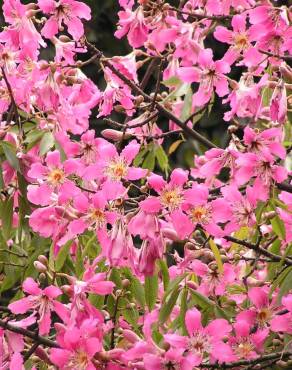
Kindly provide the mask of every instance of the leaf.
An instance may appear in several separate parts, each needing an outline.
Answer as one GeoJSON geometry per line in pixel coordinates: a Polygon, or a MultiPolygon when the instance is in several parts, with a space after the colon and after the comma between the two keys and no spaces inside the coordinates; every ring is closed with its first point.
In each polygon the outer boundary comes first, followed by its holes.
{"type": "Polygon", "coordinates": [[[9,240],[11,236],[13,217],[13,197],[10,197],[1,203],[1,212],[2,234],[5,240],[9,240]]]}
{"type": "Polygon", "coordinates": [[[191,293],[195,300],[196,304],[197,304],[203,309],[214,308],[214,303],[205,296],[200,293],[199,292],[192,289],[189,289],[191,293]]]}
{"type": "Polygon", "coordinates": [[[180,304],[180,313],[179,315],[180,325],[182,329],[183,335],[187,335],[187,331],[185,323],[185,316],[188,308],[187,301],[188,295],[188,291],[187,287],[184,287],[184,288],[181,295],[180,304]]]}
{"type": "Polygon", "coordinates": [[[280,290],[278,295],[278,299],[279,303],[283,296],[287,294],[290,290],[291,292],[292,282],[292,267],[289,272],[286,274],[284,279],[283,280],[281,285],[280,286],[280,290]]]}
{"type": "Polygon", "coordinates": [[[220,254],[220,252],[217,246],[212,238],[209,239],[209,244],[212,251],[214,255],[216,262],[217,262],[218,270],[221,273],[223,273],[223,267],[222,258],[220,254]]]}
{"type": "Polygon", "coordinates": [[[161,169],[165,172],[167,171],[168,167],[168,157],[165,152],[161,145],[157,145],[155,149],[155,156],[161,169]]]}
{"type": "Polygon", "coordinates": [[[149,150],[148,147],[141,149],[140,152],[138,154],[135,158],[133,162],[133,165],[137,167],[139,167],[141,165],[146,154],[149,150]]]}
{"type": "Polygon", "coordinates": [[[146,303],[149,309],[149,311],[152,311],[155,306],[158,292],[158,276],[156,275],[152,275],[154,276],[146,276],[145,281],[145,285],[144,283],[145,289],[145,297],[146,303]]]}
{"type": "Polygon", "coordinates": [[[163,81],[162,80],[162,84],[168,87],[174,87],[179,85],[183,82],[176,76],[173,76],[168,79],[163,81]]]}
{"type": "Polygon", "coordinates": [[[180,116],[180,120],[184,122],[185,121],[186,121],[191,114],[192,112],[192,100],[193,94],[191,86],[189,86],[186,94],[184,100],[182,110],[180,116]]]}
{"type": "Polygon", "coordinates": [[[187,275],[185,272],[183,275],[178,276],[174,279],[169,282],[167,290],[165,292],[163,300],[165,301],[167,297],[180,283],[187,275]]]}
{"type": "Polygon", "coordinates": [[[162,324],[167,320],[171,313],[176,303],[178,296],[180,292],[180,288],[178,285],[173,291],[169,297],[166,302],[164,302],[160,310],[159,315],[159,322],[162,324]]]}
{"type": "Polygon", "coordinates": [[[155,156],[154,151],[150,151],[147,155],[142,165],[142,168],[149,169],[151,171],[153,171],[155,166],[155,156]]]}
{"type": "Polygon", "coordinates": [[[172,143],[169,148],[168,151],[168,155],[170,155],[176,151],[180,144],[184,142],[184,141],[185,140],[182,139],[178,140],[172,143]]]}
{"type": "Polygon", "coordinates": [[[56,257],[55,262],[55,267],[56,271],[60,271],[62,268],[69,253],[70,248],[72,244],[72,240],[70,240],[63,246],[62,246],[56,257]]]}
{"type": "Polygon", "coordinates": [[[170,279],[169,272],[167,264],[164,260],[160,259],[158,262],[162,276],[163,286],[164,284],[164,290],[167,290],[167,288],[169,284],[170,279]]]}
{"type": "Polygon", "coordinates": [[[275,217],[270,220],[273,230],[277,236],[278,235],[282,240],[285,240],[286,236],[286,232],[285,227],[283,222],[279,217],[277,213],[277,209],[272,199],[269,203],[271,209],[276,213],[275,217]]]}
{"type": "Polygon", "coordinates": [[[4,141],[2,141],[1,144],[4,154],[7,160],[12,167],[16,170],[20,172],[20,166],[19,161],[16,155],[16,150],[12,144],[8,142],[4,141]]]}
{"type": "Polygon", "coordinates": [[[40,156],[42,156],[46,154],[52,147],[53,149],[54,143],[55,145],[55,140],[53,134],[50,132],[46,132],[43,136],[40,143],[40,156]]]}

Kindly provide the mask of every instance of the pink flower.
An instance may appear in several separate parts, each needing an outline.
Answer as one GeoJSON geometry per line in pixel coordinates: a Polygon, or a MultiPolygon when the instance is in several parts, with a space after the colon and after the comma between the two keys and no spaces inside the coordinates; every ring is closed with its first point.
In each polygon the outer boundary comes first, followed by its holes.
{"type": "Polygon", "coordinates": [[[187,351],[186,358],[190,357],[193,366],[197,366],[201,364],[206,355],[213,360],[216,360],[220,363],[234,361],[234,356],[230,346],[222,341],[230,333],[232,329],[226,320],[222,319],[216,319],[211,322],[205,327],[202,326],[201,321],[201,315],[200,311],[194,308],[187,311],[185,318],[186,327],[189,337],[185,337],[175,334],[165,334],[165,340],[171,345],[178,348],[183,348],[187,351]]]}
{"type": "Polygon", "coordinates": [[[270,112],[270,116],[273,121],[280,124],[284,124],[286,120],[287,114],[287,95],[285,86],[283,80],[280,80],[274,90],[271,99],[270,112]]]}
{"type": "Polygon", "coordinates": [[[283,297],[282,300],[282,304],[284,307],[286,311],[286,313],[281,314],[274,316],[274,317],[271,321],[271,330],[275,332],[282,332],[290,334],[292,334],[292,294],[288,294],[288,295],[283,297]]]}
{"type": "Polygon", "coordinates": [[[138,144],[136,140],[133,140],[123,149],[120,155],[119,155],[115,146],[108,142],[104,141],[102,145],[100,145],[98,150],[99,156],[98,162],[87,168],[83,176],[87,180],[98,179],[103,181],[103,185],[102,187],[108,199],[114,199],[124,194],[126,190],[121,183],[122,180],[138,180],[145,176],[148,171],[141,168],[132,167],[131,164],[138,153],[140,148],[140,144],[138,144]]]}
{"type": "Polygon", "coordinates": [[[193,105],[199,107],[205,105],[210,99],[215,87],[218,96],[222,97],[229,93],[228,83],[227,79],[225,75],[230,71],[230,65],[225,61],[221,60],[217,61],[213,61],[213,53],[211,49],[204,49],[199,53],[198,60],[198,67],[182,67],[179,71],[179,75],[183,81],[191,83],[196,82],[200,83],[198,91],[194,94],[193,99],[193,105]]]}
{"type": "Polygon", "coordinates": [[[281,143],[283,135],[282,129],[274,128],[268,129],[261,132],[254,130],[248,126],[244,130],[244,142],[247,147],[249,152],[253,152],[259,155],[263,153],[267,159],[273,160],[275,155],[281,159],[284,159],[286,154],[285,149],[281,143]]]}
{"type": "Polygon", "coordinates": [[[181,207],[184,197],[184,192],[183,187],[188,179],[188,172],[181,169],[175,169],[171,174],[169,184],[159,175],[153,174],[146,179],[150,187],[154,189],[159,195],[159,201],[161,205],[161,208],[165,208],[172,212],[177,209],[181,207]]]}
{"type": "Polygon", "coordinates": [[[223,195],[224,199],[227,203],[231,211],[229,223],[227,226],[229,232],[234,231],[239,229],[243,226],[251,226],[255,224],[256,220],[255,215],[255,211],[260,194],[256,191],[254,187],[247,187],[245,195],[242,195],[235,185],[230,185],[222,188],[221,191],[223,195]]]}
{"type": "Polygon", "coordinates": [[[64,201],[74,195],[78,194],[78,190],[75,186],[73,182],[68,179],[68,175],[78,171],[80,165],[73,159],[69,159],[62,164],[61,159],[60,152],[56,150],[47,154],[46,159],[46,167],[40,163],[33,163],[30,170],[28,172],[28,176],[32,179],[36,179],[40,185],[28,185],[28,198],[32,203],[40,205],[49,205],[52,201],[54,196],[54,192],[57,191],[64,201]]]}
{"type": "Polygon", "coordinates": [[[263,352],[263,348],[264,342],[267,337],[269,333],[269,329],[260,329],[255,332],[251,334],[252,328],[251,324],[245,321],[241,320],[236,320],[238,321],[234,324],[235,336],[230,338],[228,342],[231,345],[235,355],[236,355],[236,360],[245,359],[250,359],[258,357],[259,353],[263,352]]]}
{"type": "Polygon", "coordinates": [[[179,209],[174,211],[171,215],[172,222],[176,231],[181,238],[185,238],[187,236],[195,229],[198,224],[204,228],[209,233],[214,236],[220,237],[224,235],[223,230],[218,225],[219,222],[223,223],[229,220],[231,213],[226,201],[222,199],[218,199],[213,201],[208,202],[209,192],[208,188],[206,185],[194,183],[192,189],[186,190],[185,193],[185,199],[182,206],[182,210],[179,209]]]}
{"type": "Polygon", "coordinates": [[[115,36],[120,39],[127,34],[128,39],[130,44],[133,48],[137,48],[143,45],[147,38],[148,32],[148,28],[145,21],[143,11],[143,9],[140,5],[135,11],[131,11],[132,3],[130,7],[124,6],[125,10],[118,12],[119,18],[119,22],[117,31],[115,32],[115,36]]]}
{"type": "Polygon", "coordinates": [[[88,319],[83,321],[80,327],[72,326],[74,327],[66,328],[58,327],[57,340],[61,348],[53,348],[50,352],[50,359],[54,365],[55,365],[61,370],[74,370],[78,369],[91,370],[95,370],[99,363],[94,357],[95,354],[103,350],[101,324],[97,319],[88,319]]]}
{"type": "Polygon", "coordinates": [[[15,314],[23,314],[28,311],[33,310],[32,316],[38,314],[39,318],[38,320],[39,324],[39,331],[42,336],[49,333],[51,326],[51,312],[54,311],[62,318],[65,314],[65,310],[62,304],[55,299],[63,293],[60,289],[52,285],[49,286],[42,290],[38,285],[33,279],[29,277],[23,283],[23,289],[25,293],[30,294],[26,297],[18,300],[14,302],[9,305],[9,309],[15,314]]]}
{"type": "Polygon", "coordinates": [[[41,10],[46,14],[50,15],[49,19],[46,22],[41,32],[43,36],[50,39],[57,34],[63,23],[68,27],[68,32],[77,42],[84,33],[84,28],[81,19],[90,20],[91,16],[91,11],[89,7],[82,2],[77,1],[73,0],[60,0],[57,2],[53,0],[38,0],[38,5],[41,10]]]}
{"type": "Polygon", "coordinates": [[[250,289],[249,288],[248,297],[249,299],[254,306],[249,309],[242,312],[238,314],[237,319],[239,321],[243,320],[252,325],[257,324],[261,328],[266,328],[270,323],[277,311],[279,311],[279,306],[277,303],[275,295],[271,300],[269,297],[269,293],[268,288],[255,287],[250,289]]]}
{"type": "MultiPolygon", "coordinates": [[[[251,42],[257,40],[258,35],[253,33],[246,29],[246,14],[240,14],[232,17],[231,23],[234,31],[229,30],[222,26],[217,26],[214,33],[214,37],[221,42],[223,42],[231,45],[231,46],[226,53],[222,59],[226,61],[230,64],[234,63],[239,57],[242,52],[245,56],[247,50],[249,50],[251,46],[251,42]]],[[[259,61],[264,57],[260,54],[261,59],[259,61]]]]}

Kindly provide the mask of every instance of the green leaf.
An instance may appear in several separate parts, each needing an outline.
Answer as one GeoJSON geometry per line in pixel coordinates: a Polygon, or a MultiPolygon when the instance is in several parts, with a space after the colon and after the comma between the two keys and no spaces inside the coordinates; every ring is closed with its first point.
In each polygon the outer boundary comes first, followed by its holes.
{"type": "Polygon", "coordinates": [[[5,185],[3,175],[2,163],[0,161],[0,190],[4,189],[5,185]]]}
{"type": "Polygon", "coordinates": [[[142,168],[149,169],[151,171],[153,171],[155,167],[155,156],[154,151],[150,151],[145,158],[144,162],[143,163],[142,168]]]}
{"type": "Polygon", "coordinates": [[[179,313],[180,327],[181,325],[183,335],[187,335],[187,331],[185,323],[185,316],[188,308],[187,301],[188,295],[188,291],[187,287],[184,287],[184,288],[181,295],[180,304],[180,315],[179,313]]]}
{"type": "Polygon", "coordinates": [[[169,282],[167,290],[165,292],[163,300],[166,300],[167,296],[176,288],[187,275],[187,273],[183,273],[185,274],[178,276],[174,279],[169,282]]]}
{"type": "Polygon", "coordinates": [[[168,157],[165,152],[161,145],[157,145],[155,148],[155,156],[160,167],[164,172],[167,172],[168,166],[168,157]]]}
{"type": "Polygon", "coordinates": [[[221,273],[223,273],[223,267],[222,258],[220,254],[220,252],[217,246],[211,237],[209,240],[209,244],[212,251],[214,255],[216,262],[217,262],[218,270],[221,273]]]}
{"type": "Polygon", "coordinates": [[[55,267],[56,271],[60,271],[62,268],[68,255],[69,255],[69,251],[72,244],[72,240],[70,240],[63,246],[62,246],[56,257],[55,262],[55,267]]]}
{"type": "Polygon", "coordinates": [[[292,282],[292,267],[291,267],[288,272],[285,276],[280,286],[280,290],[278,295],[278,299],[279,303],[283,296],[287,294],[290,290],[291,292],[292,282]]]}
{"type": "Polygon", "coordinates": [[[284,224],[282,220],[278,216],[276,207],[272,199],[269,203],[271,210],[274,210],[272,211],[276,212],[276,216],[270,220],[273,230],[277,236],[278,235],[282,240],[285,240],[286,236],[286,233],[284,224]]]}
{"type": "Polygon", "coordinates": [[[161,259],[158,262],[162,276],[163,285],[164,287],[164,291],[166,291],[169,284],[170,279],[168,267],[166,261],[165,261],[161,259]]]}
{"type": "Polygon", "coordinates": [[[192,112],[192,100],[193,94],[191,86],[189,86],[186,94],[184,98],[184,101],[182,109],[180,116],[180,120],[184,122],[185,121],[186,121],[191,114],[192,112]]]}
{"type": "Polygon", "coordinates": [[[146,303],[149,309],[149,311],[152,311],[155,306],[158,292],[158,276],[156,275],[152,275],[154,276],[146,276],[145,279],[145,285],[144,283],[145,289],[145,297],[146,303]]]}
{"type": "Polygon", "coordinates": [[[146,147],[142,149],[135,158],[133,162],[134,166],[139,167],[141,165],[146,154],[149,150],[148,147],[146,147]]]}
{"type": "Polygon", "coordinates": [[[53,134],[50,132],[46,132],[43,136],[40,143],[40,156],[42,156],[46,154],[52,147],[53,149],[54,143],[55,145],[55,140],[53,134]]]}
{"type": "Polygon", "coordinates": [[[197,304],[203,309],[207,309],[212,308],[213,310],[214,306],[214,303],[205,296],[200,293],[199,292],[192,289],[189,289],[191,293],[195,300],[196,304],[197,304]]]}
{"type": "Polygon", "coordinates": [[[4,154],[7,160],[12,167],[16,170],[20,172],[20,166],[19,161],[16,155],[16,150],[14,146],[10,143],[5,141],[2,141],[1,144],[4,154]]]}
{"type": "Polygon", "coordinates": [[[168,87],[174,87],[179,85],[183,82],[176,76],[173,76],[168,79],[163,81],[162,80],[162,84],[163,84],[168,87]]]}
{"type": "Polygon", "coordinates": [[[177,301],[178,296],[180,292],[180,288],[178,285],[172,292],[168,299],[164,302],[160,310],[159,315],[159,322],[162,324],[167,320],[171,313],[177,301]]]}
{"type": "Polygon", "coordinates": [[[13,197],[11,197],[0,203],[2,204],[1,205],[1,212],[2,230],[2,234],[5,240],[6,240],[10,239],[11,235],[13,218],[13,197]]]}

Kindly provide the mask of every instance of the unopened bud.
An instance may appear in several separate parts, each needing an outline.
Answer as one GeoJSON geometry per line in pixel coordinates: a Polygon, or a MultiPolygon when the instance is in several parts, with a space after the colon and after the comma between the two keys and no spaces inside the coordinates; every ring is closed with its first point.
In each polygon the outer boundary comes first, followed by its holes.
{"type": "Polygon", "coordinates": [[[43,273],[47,271],[47,267],[40,262],[38,261],[34,261],[34,265],[35,269],[39,272],[43,272],[43,273]]]}
{"type": "Polygon", "coordinates": [[[123,337],[128,340],[128,341],[132,343],[136,343],[136,342],[140,341],[140,340],[139,336],[132,331],[127,329],[126,329],[124,330],[123,331],[123,337]]]}
{"type": "Polygon", "coordinates": [[[144,97],[142,95],[138,95],[140,96],[136,97],[135,101],[136,105],[140,105],[144,100],[144,97]]]}
{"type": "Polygon", "coordinates": [[[59,38],[60,41],[63,42],[70,42],[71,40],[68,36],[64,35],[61,35],[59,38]]]}
{"type": "Polygon", "coordinates": [[[119,141],[123,139],[123,138],[126,139],[130,138],[132,135],[128,133],[123,133],[123,132],[111,129],[106,129],[101,132],[101,133],[103,137],[109,140],[115,141],[119,141]]]}
{"type": "Polygon", "coordinates": [[[179,239],[177,234],[175,230],[173,229],[168,228],[164,228],[163,230],[162,228],[162,232],[163,236],[173,241],[177,241],[179,239]]]}
{"type": "Polygon", "coordinates": [[[190,280],[188,280],[186,284],[188,287],[194,290],[195,290],[199,287],[198,286],[194,281],[190,280]]]}
{"type": "Polygon", "coordinates": [[[126,279],[122,280],[122,287],[124,288],[128,288],[130,285],[130,280],[129,279],[126,279]]]}
{"type": "Polygon", "coordinates": [[[39,255],[38,257],[38,261],[42,263],[43,265],[48,266],[48,261],[47,257],[43,255],[39,255]]]}

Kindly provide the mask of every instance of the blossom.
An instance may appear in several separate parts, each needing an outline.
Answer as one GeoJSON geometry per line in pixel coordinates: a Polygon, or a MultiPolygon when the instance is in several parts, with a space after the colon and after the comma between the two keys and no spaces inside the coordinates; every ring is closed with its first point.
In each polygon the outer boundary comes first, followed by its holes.
{"type": "Polygon", "coordinates": [[[39,331],[41,335],[48,334],[51,328],[51,312],[54,311],[62,317],[66,314],[62,304],[55,299],[63,293],[60,289],[52,285],[49,286],[42,290],[39,286],[32,278],[28,277],[23,283],[23,290],[29,295],[26,297],[18,300],[10,304],[9,308],[13,313],[18,314],[23,314],[33,309],[33,315],[38,314],[39,318],[38,320],[39,324],[39,331]]]}
{"type": "Polygon", "coordinates": [[[172,345],[178,348],[184,348],[187,352],[186,358],[190,357],[193,366],[197,366],[201,364],[206,354],[220,363],[225,362],[229,362],[234,360],[234,355],[229,345],[223,342],[223,338],[231,332],[232,328],[225,319],[217,319],[212,321],[205,327],[202,326],[201,321],[202,320],[200,311],[194,308],[187,311],[185,318],[186,326],[189,337],[185,337],[175,334],[166,334],[165,339],[168,342],[172,345]]]}
{"type": "Polygon", "coordinates": [[[84,33],[84,28],[81,19],[89,20],[91,17],[91,11],[89,7],[82,2],[77,1],[73,0],[60,0],[57,2],[53,0],[38,0],[38,6],[44,13],[49,15],[49,17],[41,31],[42,35],[47,38],[53,38],[57,34],[59,29],[61,29],[63,22],[68,28],[68,33],[72,36],[77,42],[84,33]]]}
{"type": "Polygon", "coordinates": [[[285,332],[291,335],[292,331],[292,318],[291,314],[292,310],[292,295],[288,293],[288,295],[283,297],[282,299],[282,303],[283,307],[289,312],[279,315],[275,316],[271,321],[271,330],[275,331],[276,332],[285,332]]]}
{"type": "Polygon", "coordinates": [[[230,71],[230,65],[225,61],[221,60],[213,61],[213,53],[211,49],[204,49],[199,53],[198,60],[198,67],[184,67],[180,68],[179,73],[180,78],[184,81],[189,83],[194,82],[200,83],[198,91],[194,94],[193,99],[193,105],[199,107],[205,105],[210,99],[212,95],[214,87],[219,97],[222,97],[228,94],[229,91],[227,79],[225,75],[230,71]]]}

